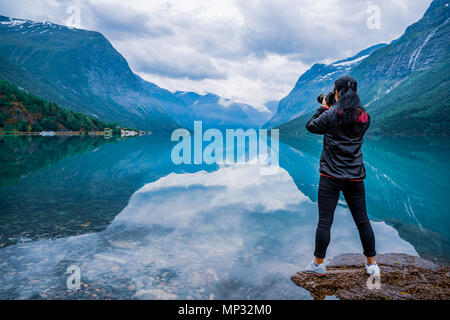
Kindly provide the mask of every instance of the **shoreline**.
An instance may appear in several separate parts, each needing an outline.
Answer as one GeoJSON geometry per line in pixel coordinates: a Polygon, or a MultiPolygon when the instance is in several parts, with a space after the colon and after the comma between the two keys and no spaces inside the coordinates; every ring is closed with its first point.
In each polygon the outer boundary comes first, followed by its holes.
{"type": "Polygon", "coordinates": [[[366,273],[364,266],[365,259],[363,254],[340,254],[333,258],[327,266],[327,274],[322,277],[303,272],[299,272],[290,278],[297,285],[309,291],[314,300],[323,300],[328,296],[334,296],[342,300],[450,300],[450,266],[441,265],[419,257],[406,254],[390,253],[376,255],[381,271],[381,276],[378,288],[368,287],[369,277],[366,273]]]}
{"type": "Polygon", "coordinates": [[[116,136],[127,137],[147,135],[152,134],[145,132],[136,132],[135,134],[125,133],[118,135],[113,134],[102,131],[80,132],[82,131],[67,131],[55,132],[51,134],[41,134],[41,132],[4,132],[0,131],[0,136],[100,136],[111,137],[116,136]]]}
{"type": "MultiPolygon", "coordinates": [[[[62,135],[73,136],[92,135],[106,135],[108,134],[102,131],[89,132],[73,131],[62,131],[60,132],[54,132],[54,135],[62,135]]],[[[40,132],[0,132],[0,135],[4,135],[25,136],[29,136],[27,135],[33,136],[37,136],[35,135],[42,136],[40,132]]]]}

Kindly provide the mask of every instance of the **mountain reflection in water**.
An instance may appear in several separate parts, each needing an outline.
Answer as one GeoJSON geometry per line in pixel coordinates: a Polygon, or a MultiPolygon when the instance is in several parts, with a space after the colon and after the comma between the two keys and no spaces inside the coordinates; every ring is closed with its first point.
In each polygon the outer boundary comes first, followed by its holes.
{"type": "MultiPolygon", "coordinates": [[[[262,176],[257,165],[207,166],[175,166],[170,159],[171,146],[167,137],[149,136],[104,144],[38,169],[0,188],[0,198],[3,206],[0,212],[2,242],[4,247],[0,251],[0,299],[49,297],[54,298],[104,298],[195,299],[204,298],[309,299],[308,292],[292,284],[289,278],[311,259],[317,215],[316,200],[320,143],[298,140],[280,144],[280,169],[276,175],[262,176]],[[73,263],[81,268],[82,281],[89,286],[77,292],[69,292],[66,287],[66,268],[73,263]]],[[[443,183],[448,180],[448,165],[442,165],[438,175],[435,165],[448,155],[433,151],[433,146],[417,151],[418,141],[412,145],[405,142],[367,141],[364,151],[368,175],[367,182],[368,208],[376,236],[378,252],[400,252],[423,255],[443,260],[448,259],[448,202],[444,195],[449,188],[443,183]]],[[[328,256],[346,252],[361,252],[357,230],[343,199],[337,209],[328,256]]]]}

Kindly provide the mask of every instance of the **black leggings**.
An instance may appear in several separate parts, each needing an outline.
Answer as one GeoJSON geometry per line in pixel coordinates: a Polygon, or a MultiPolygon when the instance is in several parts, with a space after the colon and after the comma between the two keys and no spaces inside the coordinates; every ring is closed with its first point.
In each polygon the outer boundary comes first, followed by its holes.
{"type": "Polygon", "coordinates": [[[365,190],[363,181],[356,181],[342,180],[321,176],[320,179],[318,196],[319,220],[316,232],[315,247],[314,255],[318,258],[325,258],[327,248],[330,241],[330,229],[333,222],[334,212],[339,199],[341,189],[358,229],[365,256],[372,257],[376,255],[375,246],[375,237],[366,212],[365,190]]]}

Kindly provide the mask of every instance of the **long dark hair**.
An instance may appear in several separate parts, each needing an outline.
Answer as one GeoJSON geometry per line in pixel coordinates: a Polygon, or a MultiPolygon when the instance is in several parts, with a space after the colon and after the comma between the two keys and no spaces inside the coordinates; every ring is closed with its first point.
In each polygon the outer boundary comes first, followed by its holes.
{"type": "Polygon", "coordinates": [[[359,110],[363,110],[360,99],[357,93],[357,81],[353,78],[349,76],[343,76],[335,81],[335,85],[334,90],[338,92],[339,96],[339,100],[337,106],[337,116],[338,124],[342,127],[348,129],[352,129],[357,122],[358,114],[359,110]]]}

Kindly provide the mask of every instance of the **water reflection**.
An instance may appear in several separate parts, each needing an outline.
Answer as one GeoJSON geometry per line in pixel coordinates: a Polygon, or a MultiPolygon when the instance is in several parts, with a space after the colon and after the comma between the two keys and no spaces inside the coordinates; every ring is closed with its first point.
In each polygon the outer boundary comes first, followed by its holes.
{"type": "MultiPolygon", "coordinates": [[[[11,242],[0,250],[0,299],[32,298],[66,298],[209,299],[307,299],[310,294],[290,282],[290,276],[311,259],[317,215],[317,158],[320,153],[320,144],[313,140],[291,142],[280,146],[280,169],[276,175],[261,175],[258,165],[210,166],[174,166],[170,160],[171,146],[167,137],[141,137],[112,144],[105,144],[30,173],[12,185],[0,188],[1,210],[1,234],[21,235],[24,229],[33,241],[11,242]],[[65,269],[72,264],[80,265],[84,287],[76,292],[67,290],[65,269]]],[[[381,141],[369,142],[365,153],[369,171],[368,186],[368,206],[377,240],[377,251],[445,255],[448,242],[448,203],[443,196],[447,190],[444,184],[448,166],[443,165],[441,177],[432,171],[410,175],[406,174],[434,165],[435,155],[430,150],[413,154],[397,152],[399,144],[392,148],[381,141]],[[430,196],[427,190],[436,186],[445,188],[430,196]],[[419,238],[422,233],[428,242],[419,238]]],[[[361,251],[358,233],[344,201],[340,201],[332,231],[332,240],[328,253],[330,257],[340,253],[361,251]]]]}
{"type": "Polygon", "coordinates": [[[107,140],[102,137],[70,136],[51,137],[31,136],[0,136],[0,186],[10,185],[29,173],[58,162],[65,158],[97,148],[108,142],[113,142],[113,140],[107,140]]]}
{"type": "Polygon", "coordinates": [[[0,209],[0,247],[23,241],[72,235],[103,230],[126,205],[131,195],[144,184],[155,180],[174,171],[213,170],[216,166],[202,167],[192,166],[176,167],[170,160],[171,143],[167,136],[148,136],[108,143],[104,138],[56,137],[26,137],[27,140],[10,137],[3,137],[3,145],[9,145],[7,151],[2,151],[5,168],[2,174],[4,181],[16,181],[0,188],[0,201],[2,205],[0,209]],[[18,181],[16,172],[23,172],[18,181]]]}
{"type": "MultiPolygon", "coordinates": [[[[429,139],[417,137],[413,138],[385,138],[380,139],[368,138],[364,146],[364,158],[367,171],[366,185],[368,213],[371,219],[377,221],[383,221],[397,229],[402,238],[413,244],[421,256],[434,260],[445,262],[450,262],[450,221],[448,217],[450,203],[448,195],[450,191],[450,141],[446,138],[437,138],[429,139]]],[[[294,149],[301,161],[296,161],[285,152],[280,151],[280,163],[294,179],[298,187],[313,201],[317,201],[318,167],[318,160],[321,150],[321,140],[315,137],[308,136],[285,142],[294,149]]],[[[342,205],[345,205],[342,197],[342,205]]]]}
{"type": "Polygon", "coordinates": [[[376,140],[368,142],[365,152],[366,165],[368,169],[367,191],[370,195],[368,203],[372,210],[372,217],[378,220],[387,222],[398,230],[402,238],[412,243],[421,256],[446,262],[450,262],[450,221],[449,217],[450,207],[450,201],[448,196],[450,192],[450,139],[397,138],[376,140]]]}

